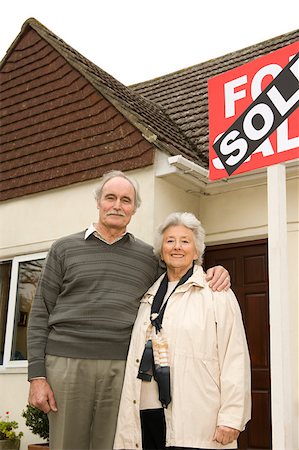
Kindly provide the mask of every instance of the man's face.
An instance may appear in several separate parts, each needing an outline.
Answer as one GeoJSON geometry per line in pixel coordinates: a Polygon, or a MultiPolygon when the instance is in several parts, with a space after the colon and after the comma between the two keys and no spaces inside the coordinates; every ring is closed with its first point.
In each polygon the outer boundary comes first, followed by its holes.
{"type": "Polygon", "coordinates": [[[106,182],[103,188],[101,197],[97,202],[97,206],[100,214],[100,223],[107,228],[112,228],[126,231],[125,230],[131,219],[135,211],[135,192],[133,187],[129,181],[121,177],[115,177],[106,182]]]}

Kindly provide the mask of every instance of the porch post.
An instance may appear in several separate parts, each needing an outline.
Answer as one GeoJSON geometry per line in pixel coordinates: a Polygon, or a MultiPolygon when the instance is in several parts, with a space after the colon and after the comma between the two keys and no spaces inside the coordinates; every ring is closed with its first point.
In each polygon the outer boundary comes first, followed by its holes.
{"type": "Polygon", "coordinates": [[[287,243],[286,185],[286,172],[284,163],[267,167],[268,199],[268,235],[269,269],[269,297],[270,319],[270,344],[271,378],[272,420],[272,442],[274,450],[289,450],[295,448],[294,445],[292,403],[292,373],[290,349],[289,320],[288,274],[287,243]]]}

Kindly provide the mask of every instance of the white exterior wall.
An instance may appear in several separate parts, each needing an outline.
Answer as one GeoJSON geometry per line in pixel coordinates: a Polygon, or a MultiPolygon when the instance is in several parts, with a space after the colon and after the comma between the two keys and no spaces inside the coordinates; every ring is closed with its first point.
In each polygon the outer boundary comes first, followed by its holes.
{"type": "Polygon", "coordinates": [[[189,194],[180,188],[160,178],[156,178],[155,185],[155,196],[154,227],[155,230],[161,222],[171,213],[177,211],[184,212],[186,211],[194,213],[199,219],[199,212],[200,198],[189,194]]]}
{"type": "Polygon", "coordinates": [[[229,192],[206,196],[202,199],[201,208],[201,212],[203,219],[203,224],[207,232],[206,241],[207,244],[216,244],[264,238],[267,237],[267,185],[254,187],[253,188],[236,190],[229,192]]]}
{"type": "MultiPolygon", "coordinates": [[[[155,228],[171,211],[190,211],[195,213],[202,222],[206,231],[206,243],[210,245],[215,244],[258,239],[267,237],[267,189],[266,180],[254,186],[211,195],[193,195],[161,178],[155,177],[154,166],[129,173],[135,177],[140,185],[142,204],[130,224],[129,230],[142,239],[151,244],[155,228]]],[[[78,231],[97,219],[98,214],[92,193],[97,183],[93,181],[5,202],[0,205],[1,225],[0,256],[2,260],[15,256],[47,250],[52,242],[59,237],[78,231]]],[[[292,362],[294,408],[295,412],[294,423],[298,423],[298,354],[298,243],[299,239],[298,194],[298,177],[287,182],[288,247],[289,285],[289,294],[288,305],[290,309],[290,330],[292,338],[291,346],[292,362]]],[[[21,450],[27,449],[28,443],[41,441],[38,437],[32,435],[26,428],[20,415],[27,402],[28,387],[26,364],[23,368],[4,370],[0,368],[0,398],[1,412],[10,411],[12,418],[18,420],[20,427],[25,434],[21,443],[21,450]]]]}

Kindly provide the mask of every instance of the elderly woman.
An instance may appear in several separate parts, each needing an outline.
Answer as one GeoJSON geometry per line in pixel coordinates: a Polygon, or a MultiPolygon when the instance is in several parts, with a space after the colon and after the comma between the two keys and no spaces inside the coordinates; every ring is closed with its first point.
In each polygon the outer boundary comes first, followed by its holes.
{"type": "Polygon", "coordinates": [[[137,318],[133,330],[127,363],[114,446],[115,449],[140,449],[189,448],[196,449],[237,448],[237,439],[250,417],[251,404],[250,395],[250,360],[239,305],[232,291],[213,292],[209,287],[201,266],[204,249],[204,230],[195,216],[189,213],[172,213],[159,228],[155,244],[155,251],[165,263],[167,271],[154,284],[142,298],[137,318]]]}

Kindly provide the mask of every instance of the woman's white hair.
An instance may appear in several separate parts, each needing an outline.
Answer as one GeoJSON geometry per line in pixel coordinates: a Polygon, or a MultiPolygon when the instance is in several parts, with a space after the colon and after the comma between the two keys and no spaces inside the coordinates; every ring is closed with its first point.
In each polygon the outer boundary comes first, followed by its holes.
{"type": "Polygon", "coordinates": [[[154,243],[154,252],[156,256],[160,257],[162,248],[163,235],[167,228],[171,226],[182,225],[193,231],[195,246],[199,256],[196,261],[198,264],[202,264],[203,256],[205,248],[205,232],[202,226],[200,221],[196,218],[194,214],[186,212],[176,212],[169,214],[166,218],[158,228],[155,236],[154,243]]]}
{"type": "Polygon", "coordinates": [[[131,184],[134,189],[135,195],[135,211],[141,204],[141,199],[139,191],[139,186],[136,180],[126,175],[121,171],[117,170],[113,170],[104,174],[101,180],[96,188],[94,192],[94,196],[97,201],[101,198],[104,185],[110,180],[116,177],[120,177],[125,179],[131,184]]]}

